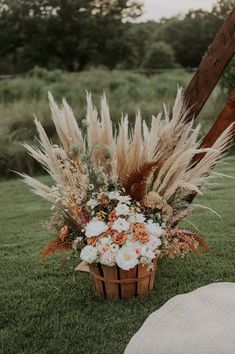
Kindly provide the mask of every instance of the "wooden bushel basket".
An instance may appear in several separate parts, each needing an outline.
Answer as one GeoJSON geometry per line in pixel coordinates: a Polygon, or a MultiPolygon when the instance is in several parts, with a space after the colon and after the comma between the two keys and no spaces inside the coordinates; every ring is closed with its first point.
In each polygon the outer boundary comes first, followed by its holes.
{"type": "Polygon", "coordinates": [[[153,288],[156,269],[157,258],[153,262],[154,267],[152,270],[148,270],[148,265],[138,265],[134,268],[127,271],[123,270],[116,266],[111,267],[98,264],[93,264],[89,265],[90,271],[91,276],[92,274],[94,287],[97,296],[103,299],[129,299],[135,297],[139,295],[144,295],[148,293],[153,288]]]}

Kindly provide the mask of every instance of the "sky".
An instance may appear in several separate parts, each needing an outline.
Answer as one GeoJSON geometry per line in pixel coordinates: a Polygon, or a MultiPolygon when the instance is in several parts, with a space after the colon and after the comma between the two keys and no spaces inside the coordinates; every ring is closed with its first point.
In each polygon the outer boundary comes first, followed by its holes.
{"type": "Polygon", "coordinates": [[[187,13],[189,9],[196,9],[201,8],[207,10],[211,10],[212,6],[217,0],[141,0],[144,4],[144,13],[138,20],[138,22],[143,22],[149,20],[158,20],[163,17],[170,17],[177,14],[181,13],[182,14],[187,13]]]}

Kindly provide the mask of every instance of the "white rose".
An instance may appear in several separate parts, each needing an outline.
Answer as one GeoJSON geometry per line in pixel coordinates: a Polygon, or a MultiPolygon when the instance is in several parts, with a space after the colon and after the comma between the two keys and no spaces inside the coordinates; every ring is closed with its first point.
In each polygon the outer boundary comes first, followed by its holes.
{"type": "Polygon", "coordinates": [[[99,260],[101,264],[109,266],[114,266],[116,263],[116,258],[114,254],[115,253],[113,253],[109,250],[105,252],[104,252],[100,255],[100,259],[99,260]]]}
{"type": "Polygon", "coordinates": [[[129,224],[126,220],[122,218],[118,218],[114,223],[113,222],[112,229],[119,231],[117,232],[127,231],[129,228],[129,224]]]}
{"type": "Polygon", "coordinates": [[[154,251],[160,246],[162,242],[161,241],[158,237],[151,235],[149,238],[149,240],[147,244],[146,242],[146,246],[150,249],[154,251]]]}
{"type": "Polygon", "coordinates": [[[86,225],[85,230],[85,234],[87,237],[91,237],[98,236],[102,233],[106,231],[107,231],[108,227],[105,223],[94,218],[86,225]]]}
{"type": "Polygon", "coordinates": [[[162,235],[162,230],[161,226],[157,223],[153,223],[153,221],[152,220],[148,220],[146,227],[148,232],[149,232],[149,234],[154,236],[157,237],[161,237],[162,235]]]}
{"type": "Polygon", "coordinates": [[[153,250],[149,249],[148,246],[144,246],[143,248],[142,246],[141,252],[141,256],[148,259],[150,262],[154,257],[155,259],[155,252],[154,254],[153,250]]]}
{"type": "Polygon", "coordinates": [[[118,201],[122,203],[127,204],[129,205],[131,200],[131,197],[127,196],[122,196],[120,195],[117,199],[118,201]]]}
{"type": "Polygon", "coordinates": [[[146,219],[144,215],[142,214],[136,213],[132,215],[128,218],[128,221],[131,223],[144,223],[145,219],[146,219]]]}
{"type": "Polygon", "coordinates": [[[119,267],[124,270],[128,270],[135,267],[138,263],[138,260],[136,252],[131,248],[126,246],[123,246],[123,247],[119,249],[116,260],[119,267]]]}
{"type": "Polygon", "coordinates": [[[113,192],[109,192],[108,196],[110,200],[118,200],[118,198],[120,195],[121,194],[117,191],[111,191],[113,192]]]}
{"type": "Polygon", "coordinates": [[[129,207],[125,204],[123,204],[119,203],[116,207],[115,209],[117,216],[122,215],[128,215],[129,211],[129,207]]]}
{"type": "Polygon", "coordinates": [[[80,256],[80,258],[88,263],[92,263],[96,261],[97,257],[97,249],[95,247],[91,246],[85,246],[82,250],[80,256]]]}
{"type": "Polygon", "coordinates": [[[94,199],[91,199],[85,204],[92,209],[94,209],[98,204],[99,206],[99,202],[98,201],[94,199]]]}
{"type": "Polygon", "coordinates": [[[107,237],[102,237],[100,240],[100,241],[102,244],[103,245],[107,245],[108,247],[111,243],[111,237],[109,236],[107,237]]]}

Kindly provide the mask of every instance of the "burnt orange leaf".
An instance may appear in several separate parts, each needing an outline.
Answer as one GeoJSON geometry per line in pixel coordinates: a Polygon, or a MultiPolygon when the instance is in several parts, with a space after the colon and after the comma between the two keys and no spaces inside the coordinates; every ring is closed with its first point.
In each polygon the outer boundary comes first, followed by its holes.
{"type": "Polygon", "coordinates": [[[72,245],[71,242],[67,241],[66,242],[61,240],[62,239],[58,238],[56,239],[51,241],[44,247],[43,252],[41,256],[41,261],[43,262],[47,256],[51,255],[57,252],[64,251],[68,251],[72,249],[72,245]]]}
{"type": "Polygon", "coordinates": [[[155,170],[157,166],[157,162],[147,162],[142,165],[138,168],[129,172],[122,180],[122,184],[125,190],[126,194],[130,196],[134,199],[140,201],[144,197],[146,189],[146,184],[147,180],[151,173],[155,170]]]}
{"type": "Polygon", "coordinates": [[[194,234],[194,239],[198,242],[200,247],[204,249],[205,251],[209,252],[210,250],[209,246],[208,245],[203,238],[203,237],[196,234],[194,234]]]}

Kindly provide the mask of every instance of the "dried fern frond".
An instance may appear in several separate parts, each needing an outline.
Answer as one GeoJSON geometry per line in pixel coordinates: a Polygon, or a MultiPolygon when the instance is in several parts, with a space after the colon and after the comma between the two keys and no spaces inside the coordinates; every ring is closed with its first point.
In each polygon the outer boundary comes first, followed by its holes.
{"type": "Polygon", "coordinates": [[[147,180],[150,175],[157,167],[157,163],[153,161],[154,162],[150,162],[144,163],[144,164],[128,173],[122,180],[122,184],[125,190],[126,194],[131,196],[134,199],[140,201],[144,197],[146,190],[146,186],[147,180]]]}
{"type": "Polygon", "coordinates": [[[63,251],[68,251],[72,249],[72,243],[68,241],[63,241],[59,238],[56,239],[51,241],[44,247],[41,257],[41,261],[43,262],[44,261],[46,257],[55,253],[63,251]]]}

